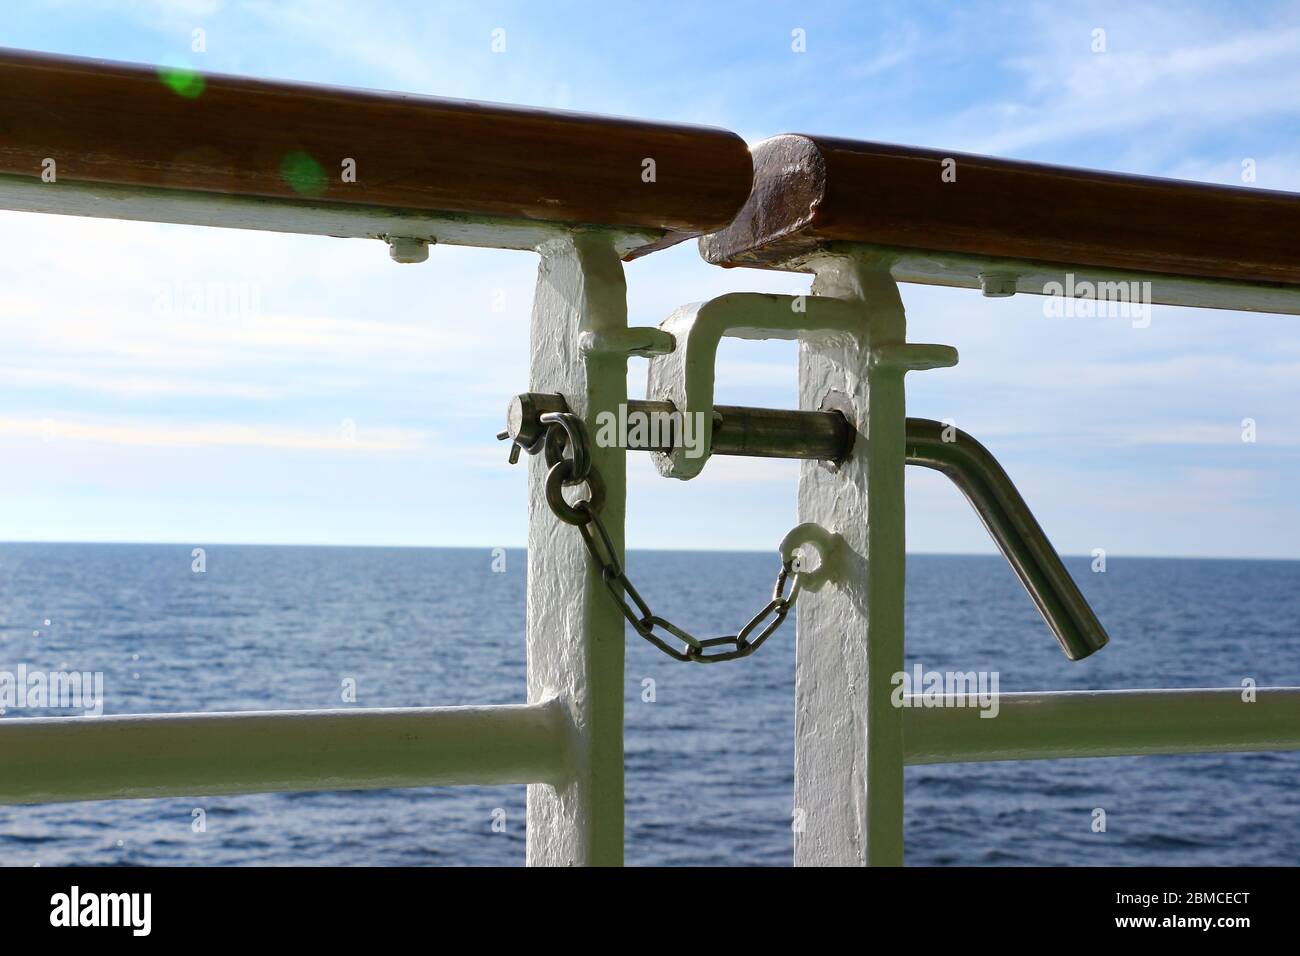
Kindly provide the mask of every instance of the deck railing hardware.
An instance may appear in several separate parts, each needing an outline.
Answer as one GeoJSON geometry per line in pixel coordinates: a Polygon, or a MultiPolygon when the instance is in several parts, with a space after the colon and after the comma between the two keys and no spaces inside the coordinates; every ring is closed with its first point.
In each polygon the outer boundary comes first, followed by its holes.
{"type": "MultiPolygon", "coordinates": [[[[801,559],[793,552],[797,542],[789,535],[782,543],[782,561],[769,602],[734,635],[701,639],[653,612],[626,575],[609,533],[599,515],[604,485],[592,467],[585,426],[580,418],[569,411],[542,411],[536,419],[543,428],[539,439],[532,427],[519,420],[518,434],[528,434],[527,444],[513,443],[511,461],[517,460],[520,448],[532,454],[544,453],[548,468],[544,497],[558,519],[577,528],[604,584],[620,611],[639,636],[676,661],[710,663],[740,659],[754,653],[784,622],[801,591],[801,559]],[[571,503],[565,499],[563,490],[586,483],[590,496],[571,503]],[[659,628],[686,644],[684,651],[674,648],[655,632],[659,628]]],[[[532,395],[518,396],[511,406],[535,408],[540,404],[532,395]]],[[[809,528],[801,536],[808,543],[817,540],[809,528]]],[[[509,429],[497,437],[510,438],[509,429]]],[[[548,396],[536,396],[544,403],[548,396]]]]}
{"type": "MultiPolygon", "coordinates": [[[[1107,645],[1109,637],[1010,477],[987,448],[963,431],[938,421],[910,417],[906,419],[906,463],[944,473],[959,489],[976,512],[1070,660],[1080,660],[1107,645]]],[[[603,487],[589,469],[585,427],[568,410],[563,395],[526,393],[513,397],[507,410],[507,428],[496,437],[512,441],[510,461],[515,463],[521,450],[536,454],[544,448],[550,466],[545,495],[557,517],[580,528],[598,566],[605,561],[594,548],[587,522],[598,510],[603,487]],[[560,489],[583,482],[571,474],[586,473],[595,503],[567,504],[560,489]],[[558,457],[559,447],[575,448],[574,434],[584,466],[563,464],[558,457]]],[[[851,453],[856,433],[841,411],[830,410],[804,411],[718,406],[712,412],[712,454],[815,460],[841,462],[851,453]]],[[[628,414],[669,417],[676,413],[675,405],[667,401],[628,400],[628,414]]],[[[630,431],[620,449],[672,454],[676,446],[636,442],[630,431]]],[[[636,628],[635,613],[623,603],[624,613],[636,628]]],[[[633,588],[629,593],[639,605],[640,597],[633,588]]]]}

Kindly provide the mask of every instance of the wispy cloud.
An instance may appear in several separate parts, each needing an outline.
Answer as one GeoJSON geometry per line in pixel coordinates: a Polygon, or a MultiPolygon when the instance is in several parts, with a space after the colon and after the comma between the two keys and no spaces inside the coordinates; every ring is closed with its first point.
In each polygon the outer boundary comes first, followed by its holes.
{"type": "Polygon", "coordinates": [[[993,154],[1017,154],[1048,144],[1061,145],[1097,137],[1110,139],[1140,130],[1144,135],[1166,136],[1175,131],[1186,137],[1189,124],[1200,130],[1264,116],[1296,116],[1300,105],[1292,91],[1300,87],[1300,28],[1249,29],[1227,36],[1215,29],[1199,31],[1166,9],[1128,15],[1067,16],[1055,8],[1032,21],[1041,40],[1039,50],[1008,57],[1004,64],[1023,80],[1022,96],[972,107],[952,125],[982,123],[987,130],[974,141],[976,150],[993,154]],[[1105,29],[1105,52],[1091,52],[1092,29],[1105,29]]]}

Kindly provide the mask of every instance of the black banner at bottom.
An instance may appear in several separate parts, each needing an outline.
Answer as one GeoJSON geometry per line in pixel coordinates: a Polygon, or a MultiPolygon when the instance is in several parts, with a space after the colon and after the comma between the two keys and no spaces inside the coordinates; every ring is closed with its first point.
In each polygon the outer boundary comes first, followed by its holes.
{"type": "MultiPolygon", "coordinates": [[[[890,934],[947,945],[992,931],[1003,936],[1050,931],[1057,940],[1109,937],[1200,936],[1225,944],[1262,930],[1270,936],[1294,927],[1293,884],[1297,871],[1282,869],[986,869],[820,870],[659,869],[530,871],[519,869],[32,869],[0,871],[0,911],[7,944],[48,934],[77,942],[154,940],[211,942],[276,940],[375,943],[376,934],[412,933],[412,941],[464,949],[469,938],[491,947],[514,935],[535,942],[569,935],[606,937],[619,946],[639,936],[642,944],[689,927],[695,940],[700,925],[735,942],[778,929],[817,944],[829,931],[867,942],[890,934]]],[[[676,949],[680,937],[662,939],[676,949]]]]}

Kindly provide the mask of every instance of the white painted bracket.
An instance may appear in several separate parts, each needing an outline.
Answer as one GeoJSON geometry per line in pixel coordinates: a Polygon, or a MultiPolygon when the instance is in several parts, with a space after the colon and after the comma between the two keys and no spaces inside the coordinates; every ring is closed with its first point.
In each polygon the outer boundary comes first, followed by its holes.
{"type": "MultiPolygon", "coordinates": [[[[840,410],[858,433],[849,457],[838,464],[804,461],[799,492],[799,526],[781,543],[783,561],[809,546],[818,552],[819,564],[801,573],[801,583],[817,597],[799,602],[796,662],[795,863],[804,865],[901,864],[903,856],[902,814],[903,728],[901,712],[891,706],[892,676],[903,668],[903,606],[905,551],[903,473],[906,460],[903,379],[905,371],[954,366],[958,354],[950,346],[906,343],[902,302],[887,265],[866,255],[851,252],[819,258],[811,297],[739,292],[677,309],[659,327],[673,342],[665,353],[662,340],[637,339],[660,350],[650,361],[647,398],[667,402],[702,425],[713,420],[716,353],[723,337],[800,340],[800,408],[840,410]]],[[[654,455],[660,474],[686,480],[700,474],[711,452],[711,427],[696,427],[703,444],[654,455]]]]}
{"type": "MultiPolygon", "coordinates": [[[[673,349],[650,360],[647,399],[671,402],[682,415],[698,415],[701,423],[712,423],[716,356],[721,338],[800,340],[812,333],[838,335],[864,343],[866,331],[860,306],[835,298],[754,293],[734,293],[680,307],[661,323],[660,329],[673,337],[673,349]]],[[[956,351],[947,345],[888,344],[871,353],[871,361],[902,368],[932,368],[956,364],[956,351]]],[[[700,474],[711,453],[711,427],[700,427],[703,443],[693,449],[675,448],[671,452],[654,454],[656,466],[662,475],[685,480],[700,474]]]]}
{"type": "Polygon", "coordinates": [[[790,565],[792,561],[796,562],[792,570],[798,571],[800,588],[815,593],[834,575],[838,573],[842,539],[838,534],[827,530],[815,522],[805,522],[792,529],[779,544],[778,549],[783,565],[790,565]],[[810,566],[805,550],[810,544],[819,557],[816,566],[810,566]]]}
{"type": "MultiPolygon", "coordinates": [[[[555,784],[535,784],[528,787],[527,861],[531,865],[620,865],[623,860],[624,759],[623,746],[624,621],[575,529],[559,522],[546,503],[544,455],[529,457],[529,507],[527,613],[528,697],[530,704],[556,698],[567,710],[571,728],[569,773],[555,784]]],[[[608,233],[579,231],[543,244],[532,314],[530,390],[563,394],[571,410],[584,417],[590,429],[597,414],[616,411],[626,400],[626,353],[617,348],[589,348],[593,344],[654,346],[654,342],[627,330],[626,284],[615,236],[608,233]]],[[[592,463],[603,479],[605,494],[601,515],[611,538],[615,560],[622,560],[625,498],[625,456],[621,448],[592,447],[592,463]]]]}
{"type": "Polygon", "coordinates": [[[796,865],[900,865],[903,860],[903,715],[891,702],[892,675],[904,669],[905,486],[906,422],[903,382],[905,371],[954,365],[957,352],[948,346],[906,344],[904,306],[886,264],[852,252],[817,260],[811,302],[832,302],[853,315],[850,333],[824,332],[807,335],[800,351],[800,408],[808,410],[833,407],[845,414],[858,433],[849,457],[835,466],[813,461],[803,462],[799,490],[798,518],[836,532],[838,548],[821,569],[827,579],[814,598],[800,601],[796,613],[794,856],[796,865]]]}

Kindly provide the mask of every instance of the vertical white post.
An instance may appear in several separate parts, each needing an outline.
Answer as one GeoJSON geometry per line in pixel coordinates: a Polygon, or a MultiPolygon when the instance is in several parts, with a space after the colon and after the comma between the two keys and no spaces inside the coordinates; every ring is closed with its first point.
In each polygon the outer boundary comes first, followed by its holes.
{"type": "Polygon", "coordinates": [[[864,257],[840,256],[817,261],[813,292],[861,304],[864,336],[823,333],[807,334],[800,356],[800,405],[817,410],[833,391],[847,397],[858,433],[851,457],[836,468],[812,461],[803,464],[798,497],[799,522],[812,521],[839,533],[844,540],[835,583],[797,606],[794,829],[796,865],[902,865],[903,747],[901,712],[890,705],[891,676],[903,669],[905,417],[903,367],[879,357],[898,353],[905,339],[905,316],[899,292],[885,265],[864,257]]]}
{"type": "MultiPolygon", "coordinates": [[[[556,695],[570,712],[573,726],[571,775],[560,788],[541,784],[528,787],[527,858],[529,865],[621,865],[623,861],[623,699],[624,619],[590,562],[577,528],[561,523],[547,506],[544,493],[546,470],[543,455],[529,457],[529,508],[527,618],[528,698],[531,703],[556,695]]],[[[619,332],[627,327],[626,290],[623,268],[610,235],[597,232],[579,232],[543,245],[532,316],[530,391],[563,394],[571,410],[585,417],[591,437],[596,414],[626,401],[626,356],[615,352],[580,350],[579,339],[582,332],[619,332]]],[[[593,446],[592,460],[606,487],[602,518],[622,559],[625,498],[624,451],[593,446]]]]}

